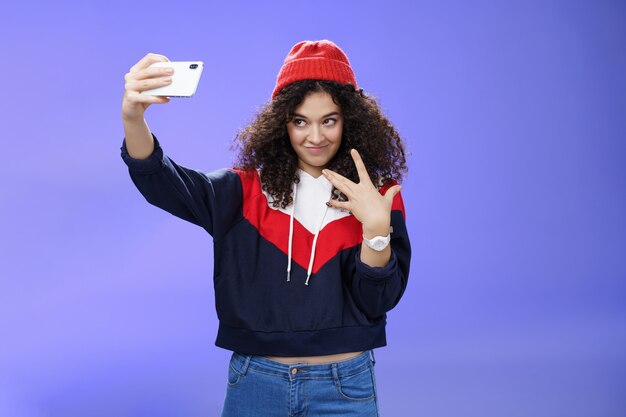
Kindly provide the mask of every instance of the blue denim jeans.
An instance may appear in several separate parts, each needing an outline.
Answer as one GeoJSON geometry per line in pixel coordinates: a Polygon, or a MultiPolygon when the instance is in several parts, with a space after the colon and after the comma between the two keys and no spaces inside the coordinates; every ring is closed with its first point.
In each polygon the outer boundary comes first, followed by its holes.
{"type": "Polygon", "coordinates": [[[367,351],[354,358],[338,362],[312,365],[299,363],[289,365],[274,361],[261,356],[253,356],[233,353],[230,362],[226,395],[222,417],[293,417],[342,416],[377,417],[378,413],[374,366],[375,362],[373,351],[367,351]]]}

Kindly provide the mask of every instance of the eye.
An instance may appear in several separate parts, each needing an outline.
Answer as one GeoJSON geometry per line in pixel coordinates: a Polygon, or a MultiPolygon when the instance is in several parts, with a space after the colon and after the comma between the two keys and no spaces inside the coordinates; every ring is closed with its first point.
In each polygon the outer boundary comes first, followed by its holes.
{"type": "Polygon", "coordinates": [[[300,127],[304,126],[306,122],[305,121],[304,119],[296,118],[295,117],[292,121],[292,122],[295,126],[300,127]]]}
{"type": "Polygon", "coordinates": [[[330,126],[334,125],[337,121],[335,118],[327,118],[329,119],[325,119],[323,123],[325,125],[330,126]]]}

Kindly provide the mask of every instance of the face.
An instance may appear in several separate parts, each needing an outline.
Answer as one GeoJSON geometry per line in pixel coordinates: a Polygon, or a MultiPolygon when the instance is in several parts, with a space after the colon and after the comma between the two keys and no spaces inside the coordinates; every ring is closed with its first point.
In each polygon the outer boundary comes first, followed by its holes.
{"type": "Polygon", "coordinates": [[[299,168],[317,178],[322,174],[322,169],[326,168],[330,161],[338,151],[342,139],[343,119],[340,107],[334,102],[331,95],[325,92],[312,92],[305,96],[304,101],[295,109],[293,119],[286,125],[291,144],[299,159],[298,164],[299,168]]]}

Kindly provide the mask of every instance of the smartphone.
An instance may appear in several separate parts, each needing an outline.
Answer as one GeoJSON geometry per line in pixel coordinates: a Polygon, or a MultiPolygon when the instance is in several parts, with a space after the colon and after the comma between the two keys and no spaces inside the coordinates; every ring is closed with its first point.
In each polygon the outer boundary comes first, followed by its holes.
{"type": "Polygon", "coordinates": [[[149,90],[143,91],[141,94],[172,97],[191,97],[195,94],[203,69],[203,62],[199,61],[177,61],[175,62],[159,62],[151,64],[150,67],[160,67],[173,68],[174,72],[172,76],[172,81],[169,85],[149,90]]]}

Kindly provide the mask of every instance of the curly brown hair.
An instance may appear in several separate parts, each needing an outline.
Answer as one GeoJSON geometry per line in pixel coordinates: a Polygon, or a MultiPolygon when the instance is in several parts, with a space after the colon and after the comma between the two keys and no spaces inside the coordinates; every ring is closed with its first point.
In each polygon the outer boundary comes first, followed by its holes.
{"type": "MultiPolygon", "coordinates": [[[[299,182],[297,171],[298,167],[298,158],[291,145],[287,130],[287,124],[293,119],[295,110],[310,92],[327,92],[341,109],[344,120],[341,144],[336,154],[329,163],[328,168],[355,182],[359,181],[357,171],[349,150],[355,148],[361,156],[371,179],[374,184],[383,184],[393,180],[400,182],[407,171],[404,144],[399,134],[382,112],[374,98],[350,84],[341,84],[333,81],[303,80],[288,85],[260,110],[253,122],[238,133],[233,142],[233,147],[237,152],[234,168],[244,170],[258,170],[263,188],[274,199],[273,206],[284,208],[291,204],[293,184],[299,182]]],[[[332,197],[345,200],[341,193],[335,190],[332,197]]]]}

